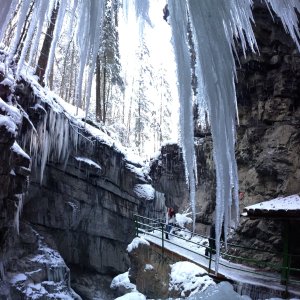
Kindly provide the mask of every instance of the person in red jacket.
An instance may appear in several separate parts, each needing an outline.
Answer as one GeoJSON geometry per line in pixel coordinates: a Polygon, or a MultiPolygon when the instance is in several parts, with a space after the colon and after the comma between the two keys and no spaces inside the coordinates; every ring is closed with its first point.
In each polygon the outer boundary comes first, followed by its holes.
{"type": "Polygon", "coordinates": [[[172,228],[175,224],[176,221],[175,216],[175,212],[173,208],[168,208],[166,220],[166,239],[169,239],[169,233],[171,233],[172,228]]]}

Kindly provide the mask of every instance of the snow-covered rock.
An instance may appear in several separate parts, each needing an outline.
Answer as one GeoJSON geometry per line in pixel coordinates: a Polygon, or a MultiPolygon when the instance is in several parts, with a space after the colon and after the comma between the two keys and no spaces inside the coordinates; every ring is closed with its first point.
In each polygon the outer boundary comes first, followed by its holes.
{"type": "Polygon", "coordinates": [[[171,270],[169,286],[170,293],[171,297],[186,297],[195,293],[204,291],[210,286],[215,284],[212,278],[208,276],[206,271],[202,268],[190,262],[178,262],[170,266],[171,270]]]}

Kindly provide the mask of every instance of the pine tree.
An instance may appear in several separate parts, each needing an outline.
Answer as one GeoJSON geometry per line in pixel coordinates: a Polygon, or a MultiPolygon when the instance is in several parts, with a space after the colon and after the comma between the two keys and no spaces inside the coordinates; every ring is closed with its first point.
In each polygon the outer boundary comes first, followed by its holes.
{"type": "Polygon", "coordinates": [[[105,7],[105,14],[102,31],[102,44],[98,53],[96,71],[96,117],[97,121],[110,124],[113,123],[114,113],[114,103],[116,100],[113,95],[118,94],[115,90],[119,90],[123,91],[124,87],[124,84],[120,74],[121,70],[119,47],[119,40],[117,28],[118,22],[118,5],[116,0],[106,0],[105,7]],[[115,93],[112,93],[113,89],[115,93]]]}
{"type": "Polygon", "coordinates": [[[150,61],[150,54],[148,49],[144,40],[143,39],[139,48],[139,52],[138,57],[140,62],[140,66],[136,83],[135,100],[134,123],[134,142],[139,154],[143,153],[145,144],[150,138],[151,128],[151,115],[153,115],[154,110],[151,92],[151,88],[153,80],[153,68],[150,61]]]}

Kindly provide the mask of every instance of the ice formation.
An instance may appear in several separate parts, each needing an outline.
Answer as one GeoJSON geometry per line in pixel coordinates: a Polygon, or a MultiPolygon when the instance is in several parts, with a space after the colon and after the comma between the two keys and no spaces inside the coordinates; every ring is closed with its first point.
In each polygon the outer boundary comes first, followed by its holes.
{"type": "Polygon", "coordinates": [[[18,203],[16,205],[16,211],[14,219],[14,226],[18,234],[19,234],[19,222],[20,216],[22,212],[24,200],[24,195],[22,194],[17,194],[16,196],[18,200],[18,203]]]}
{"type": "Polygon", "coordinates": [[[193,216],[193,229],[195,226],[195,192],[197,172],[194,148],[194,141],[193,110],[193,106],[191,86],[191,76],[190,61],[186,31],[188,22],[187,17],[187,9],[185,1],[170,1],[169,6],[171,18],[171,23],[173,30],[173,42],[175,46],[175,53],[178,69],[178,80],[180,84],[179,86],[180,112],[181,143],[183,151],[183,156],[185,163],[185,171],[188,184],[193,216]]]}
{"type": "MultiPolygon", "coordinates": [[[[225,237],[229,227],[238,223],[239,214],[238,209],[238,177],[234,151],[235,141],[235,129],[237,114],[235,83],[234,38],[239,37],[244,54],[248,45],[254,52],[257,46],[251,23],[253,19],[252,12],[252,0],[241,1],[237,0],[215,0],[203,1],[191,0],[187,1],[169,1],[171,24],[173,32],[175,52],[178,66],[179,94],[182,102],[181,106],[182,114],[191,109],[191,87],[190,70],[188,70],[189,62],[187,55],[189,48],[186,40],[187,22],[187,11],[190,17],[197,56],[196,72],[199,79],[199,94],[198,98],[199,104],[206,98],[209,114],[214,147],[213,151],[217,180],[215,229],[216,227],[217,253],[219,255],[220,239],[223,221],[224,223],[225,237]]],[[[296,43],[299,34],[294,8],[299,9],[299,1],[266,0],[280,17],[285,27],[291,34],[296,43]]],[[[184,115],[184,121],[181,125],[181,131],[182,140],[189,181],[192,177],[190,173],[194,166],[193,143],[187,138],[193,130],[189,127],[189,117],[184,115]]]]}

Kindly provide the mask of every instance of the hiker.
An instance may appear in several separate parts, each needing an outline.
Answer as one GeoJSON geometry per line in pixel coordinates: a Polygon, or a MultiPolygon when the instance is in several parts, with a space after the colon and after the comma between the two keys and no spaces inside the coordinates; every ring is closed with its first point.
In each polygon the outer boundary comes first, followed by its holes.
{"type": "Polygon", "coordinates": [[[168,21],[169,13],[168,4],[166,4],[163,10],[163,18],[167,23],[168,21]]]}
{"type": "Polygon", "coordinates": [[[174,226],[176,221],[175,216],[175,212],[173,208],[168,208],[167,212],[166,221],[166,239],[169,239],[169,233],[171,233],[172,227],[173,226],[174,226]]]}
{"type": "MultiPolygon", "coordinates": [[[[215,228],[215,224],[212,224],[210,229],[209,244],[209,248],[206,248],[205,251],[205,256],[208,256],[210,251],[211,251],[211,254],[215,254],[216,252],[216,243],[215,228]]],[[[223,240],[224,242],[224,223],[222,226],[221,236],[220,240],[223,240]]]]}

